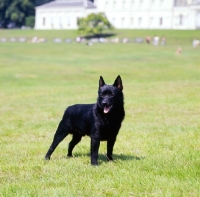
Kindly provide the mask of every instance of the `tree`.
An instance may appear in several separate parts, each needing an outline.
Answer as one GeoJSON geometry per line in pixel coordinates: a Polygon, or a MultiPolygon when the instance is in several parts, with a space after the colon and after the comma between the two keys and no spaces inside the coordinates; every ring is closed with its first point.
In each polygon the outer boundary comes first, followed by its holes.
{"type": "Polygon", "coordinates": [[[9,5],[11,1],[9,0],[0,0],[0,27],[3,26],[4,26],[4,25],[7,21],[6,22],[5,14],[6,10],[9,5]]]}
{"type": "Polygon", "coordinates": [[[28,16],[30,17],[26,17],[25,22],[25,26],[32,27],[34,27],[35,23],[35,17],[33,16],[28,16]]]}
{"type": "Polygon", "coordinates": [[[35,15],[34,4],[34,0],[0,0],[0,22],[3,23],[3,26],[6,27],[8,23],[13,22],[17,25],[15,26],[21,26],[25,24],[26,18],[27,17],[33,16],[35,15]]]}
{"type": "Polygon", "coordinates": [[[101,13],[95,14],[94,13],[89,15],[85,18],[79,18],[78,21],[78,26],[79,26],[78,30],[80,34],[86,34],[101,35],[104,30],[108,30],[113,29],[113,27],[104,14],[105,13],[101,13]]]}

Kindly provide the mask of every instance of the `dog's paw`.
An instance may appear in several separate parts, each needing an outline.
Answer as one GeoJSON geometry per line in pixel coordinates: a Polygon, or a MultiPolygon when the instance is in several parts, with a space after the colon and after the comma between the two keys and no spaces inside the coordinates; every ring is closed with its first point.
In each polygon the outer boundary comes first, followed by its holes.
{"type": "Polygon", "coordinates": [[[107,161],[113,161],[113,157],[111,156],[106,155],[107,161]]]}
{"type": "Polygon", "coordinates": [[[98,163],[91,163],[92,166],[98,166],[98,163]]]}
{"type": "Polygon", "coordinates": [[[46,155],[44,159],[48,161],[49,159],[50,161],[50,156],[48,156],[46,155]]]}
{"type": "Polygon", "coordinates": [[[91,165],[94,166],[98,166],[98,161],[95,159],[91,159],[91,165]]]}

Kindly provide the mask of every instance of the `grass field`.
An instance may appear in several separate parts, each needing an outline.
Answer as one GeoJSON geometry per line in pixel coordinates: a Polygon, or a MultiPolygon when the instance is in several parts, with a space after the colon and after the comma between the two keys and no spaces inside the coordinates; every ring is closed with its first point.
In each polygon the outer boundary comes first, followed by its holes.
{"type": "MultiPolygon", "coordinates": [[[[50,41],[42,44],[20,43],[0,43],[0,135],[0,196],[5,197],[37,196],[42,197],[56,196],[63,197],[113,197],[150,197],[196,197],[200,196],[200,54],[200,47],[192,48],[192,38],[198,38],[199,31],[121,31],[114,32],[120,37],[140,37],[148,35],[166,35],[167,45],[155,47],[151,45],[130,43],[131,44],[96,44],[91,47],[81,44],[55,44],[50,41]],[[84,137],[74,150],[74,158],[70,159],[66,158],[68,144],[71,139],[70,135],[58,146],[49,162],[45,162],[43,158],[51,142],[57,126],[67,106],[76,103],[92,103],[96,101],[99,76],[102,75],[108,84],[112,84],[118,73],[122,77],[124,89],[126,116],[116,142],[114,150],[115,162],[107,162],[105,157],[106,143],[102,141],[100,149],[99,166],[95,167],[91,166],[89,157],[90,143],[89,137],[84,137]],[[178,46],[182,46],[182,55],[174,55],[178,46]]],[[[46,37],[50,40],[56,37],[76,37],[76,33],[72,31],[21,31],[17,30],[11,31],[0,30],[0,37],[24,36],[28,37],[35,36],[46,37]]]]}

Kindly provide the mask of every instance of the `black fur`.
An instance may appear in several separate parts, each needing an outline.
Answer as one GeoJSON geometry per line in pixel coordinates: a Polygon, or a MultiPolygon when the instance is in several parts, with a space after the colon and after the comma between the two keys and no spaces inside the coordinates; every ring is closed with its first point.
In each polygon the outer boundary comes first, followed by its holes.
{"type": "Polygon", "coordinates": [[[69,134],[73,135],[71,142],[69,143],[68,152],[67,156],[71,157],[73,149],[81,140],[82,136],[88,135],[91,139],[91,165],[97,165],[98,156],[98,152],[100,144],[100,141],[107,141],[107,160],[113,160],[112,153],[113,153],[113,149],[116,139],[118,133],[125,115],[124,107],[123,94],[122,92],[123,88],[122,81],[120,76],[118,76],[115,81],[113,85],[106,85],[102,77],[100,77],[99,84],[98,96],[96,104],[78,104],[71,106],[67,108],[59,125],[56,132],[52,143],[45,157],[45,159],[49,160],[51,155],[60,142],[69,134]]]}

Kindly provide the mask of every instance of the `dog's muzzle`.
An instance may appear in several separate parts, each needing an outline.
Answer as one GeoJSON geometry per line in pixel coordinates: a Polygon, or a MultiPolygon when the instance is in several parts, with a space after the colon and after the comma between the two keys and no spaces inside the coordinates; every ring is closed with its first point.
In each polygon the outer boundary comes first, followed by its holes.
{"type": "Polygon", "coordinates": [[[109,105],[107,101],[103,101],[102,103],[103,111],[105,114],[109,112],[112,106],[113,105],[109,105]]]}
{"type": "Polygon", "coordinates": [[[110,110],[112,106],[104,106],[104,113],[108,113],[110,110]]]}

